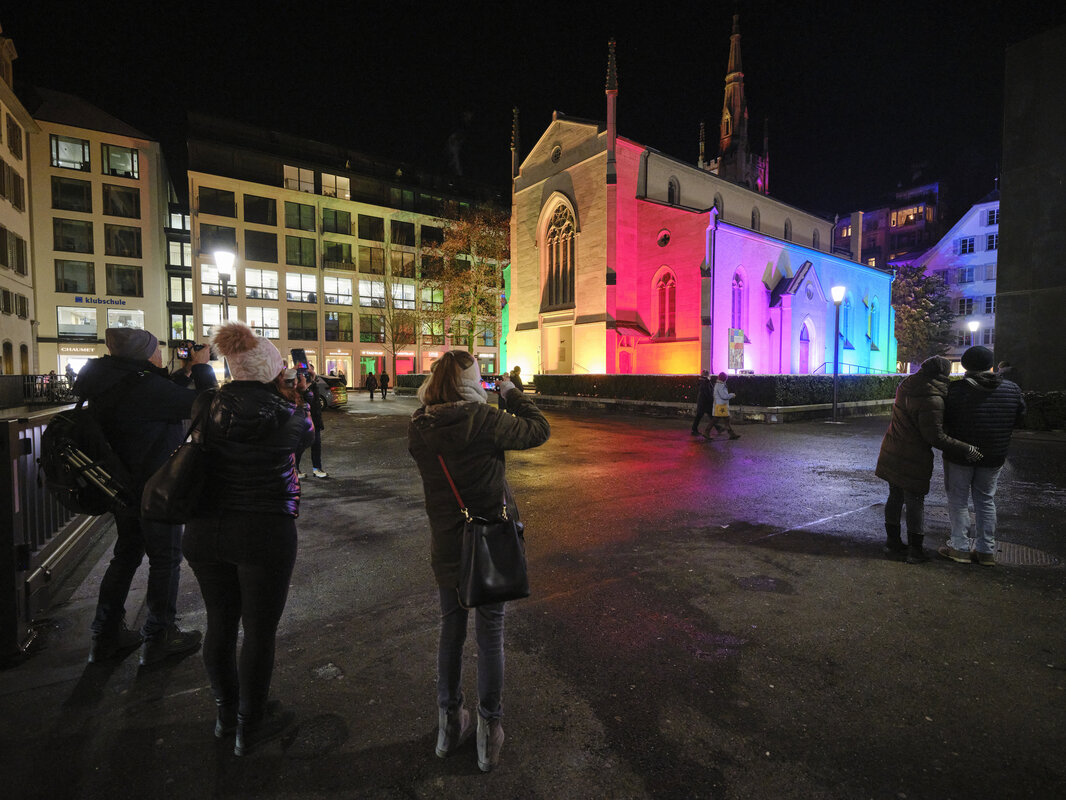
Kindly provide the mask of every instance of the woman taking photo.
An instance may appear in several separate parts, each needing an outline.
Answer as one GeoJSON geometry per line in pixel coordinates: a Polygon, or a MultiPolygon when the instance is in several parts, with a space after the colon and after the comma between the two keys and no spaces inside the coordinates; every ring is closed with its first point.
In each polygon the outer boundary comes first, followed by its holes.
{"type": "MultiPolygon", "coordinates": [[[[297,550],[296,518],[301,494],[294,453],[313,441],[313,428],[302,396],[307,389],[302,376],[294,387],[284,385],[284,361],[274,345],[241,322],[229,321],[216,328],[212,340],[215,350],[227,359],[233,380],[213,395],[199,434],[211,453],[203,503],[197,517],[186,524],[183,540],[184,554],[199,583],[207,611],[207,631],[203,645],[203,658],[217,706],[216,738],[236,733],[235,754],[241,757],[258,744],[282,733],[295,716],[267,702],[274,663],[276,630],[285,606],[297,550]],[[239,659],[237,655],[238,628],[243,625],[244,637],[239,659]]],[[[194,419],[203,409],[202,401],[194,411],[194,419]]]]}
{"type": "MultiPolygon", "coordinates": [[[[505,475],[505,451],[533,448],[547,441],[551,428],[537,407],[507,379],[497,385],[506,410],[489,406],[477,363],[467,351],[448,351],[433,364],[432,371],[417,393],[422,406],[413,414],[409,429],[409,448],[422,476],[431,533],[431,563],[439,589],[441,616],[437,674],[438,732],[436,754],[443,759],[455,751],[469,736],[473,729],[462,691],[462,653],[467,631],[468,612],[458,601],[459,564],[464,518],[437,456],[442,456],[459,493],[473,514],[488,516],[499,512],[506,496],[507,514],[519,515],[505,475]]],[[[505,603],[498,603],[475,608],[475,629],[478,651],[477,753],[480,770],[487,772],[497,765],[504,738],[501,722],[504,659],[503,644],[505,603]]]]}

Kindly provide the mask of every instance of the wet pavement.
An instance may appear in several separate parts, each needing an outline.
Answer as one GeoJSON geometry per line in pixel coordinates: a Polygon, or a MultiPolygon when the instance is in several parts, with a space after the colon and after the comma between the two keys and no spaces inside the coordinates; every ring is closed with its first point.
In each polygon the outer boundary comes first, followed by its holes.
{"type": "MultiPolygon", "coordinates": [[[[1001,564],[992,569],[937,560],[916,567],[885,559],[880,551],[885,485],[872,474],[886,418],[738,427],[739,441],[709,441],[690,435],[688,420],[577,412],[548,412],[553,438],[540,449],[508,455],[508,469],[526,524],[533,597],[508,606],[505,744],[499,771],[482,776],[472,746],[443,762],[435,757],[434,661],[437,619],[420,482],[406,450],[406,418],[417,404],[408,396],[371,403],[359,392],[344,412],[326,415],[324,480],[306,479],[297,570],[279,634],[273,693],[299,715],[289,735],[240,760],[212,737],[213,707],[198,654],[140,670],[135,655],[102,665],[86,665],[87,631],[110,536],[95,549],[79,582],[41,624],[37,643],[21,664],[0,672],[0,757],[15,797],[320,798],[1046,798],[1066,795],[1066,567],[1066,436],[1019,433],[998,489],[1001,564]]],[[[942,544],[947,520],[939,462],[927,504],[928,546],[942,544]]],[[[203,628],[204,614],[194,578],[186,569],[179,604],[183,627],[203,628]]],[[[135,584],[128,613],[143,615],[144,569],[135,584]]],[[[466,686],[472,695],[475,657],[469,652],[466,686]]]]}

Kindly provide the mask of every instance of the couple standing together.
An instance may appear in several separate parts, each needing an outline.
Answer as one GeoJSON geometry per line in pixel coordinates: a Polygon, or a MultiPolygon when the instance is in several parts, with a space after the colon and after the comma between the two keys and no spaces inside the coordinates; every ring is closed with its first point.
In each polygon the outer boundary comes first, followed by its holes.
{"type": "Polygon", "coordinates": [[[875,474],[889,483],[889,495],[885,505],[886,554],[904,557],[908,563],[920,563],[929,560],[923,549],[925,496],[929,491],[934,462],[932,447],[942,450],[951,531],[948,545],[938,548],[939,555],[956,562],[995,565],[996,508],[994,498],[999,474],[1005,462],[1013,430],[1026,411],[1019,386],[993,371],[993,354],[987,347],[971,346],[960,359],[966,373],[961,380],[950,382],[951,363],[940,355],[925,360],[917,373],[903,380],[897,390],[889,427],[883,440],[875,474]],[[976,522],[976,537],[972,545],[969,536],[970,519],[967,505],[972,496],[976,522]],[[903,508],[906,512],[907,544],[902,541],[903,508]]]}

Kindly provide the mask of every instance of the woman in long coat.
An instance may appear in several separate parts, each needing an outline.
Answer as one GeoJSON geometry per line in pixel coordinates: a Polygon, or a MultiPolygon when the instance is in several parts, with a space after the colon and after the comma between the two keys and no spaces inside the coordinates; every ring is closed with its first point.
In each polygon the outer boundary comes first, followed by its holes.
{"type": "Polygon", "coordinates": [[[924,529],[924,500],[929,491],[934,462],[932,448],[949,451],[969,461],[978,461],[982,456],[975,447],[946,435],[943,429],[944,401],[948,388],[951,365],[946,358],[936,355],[923,362],[918,372],[904,379],[897,389],[889,426],[882,443],[876,467],[875,474],[889,483],[889,495],[885,505],[886,554],[904,555],[908,563],[916,564],[929,560],[923,549],[924,529]],[[901,514],[906,506],[907,545],[901,539],[901,514]]]}

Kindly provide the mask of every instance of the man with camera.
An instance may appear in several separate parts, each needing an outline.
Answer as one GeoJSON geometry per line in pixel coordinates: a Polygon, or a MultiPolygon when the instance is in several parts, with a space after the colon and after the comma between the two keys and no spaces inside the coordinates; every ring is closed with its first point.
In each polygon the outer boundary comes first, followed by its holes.
{"type": "MultiPolygon", "coordinates": [[[[128,328],[108,328],[104,339],[111,355],[90,360],[79,373],[74,389],[78,396],[87,399],[89,408],[96,414],[110,444],[132,475],[134,496],[139,498],[145,482],[183,441],[196,394],[218,385],[209,363],[210,351],[206,346],[190,346],[185,350],[181,368],[172,377],[163,366],[158,339],[147,331],[128,328]],[[196,390],[185,387],[191,382],[196,390]]],[[[182,527],[140,519],[138,506],[115,515],[117,538],[112,559],[101,582],[96,613],[91,626],[92,640],[88,661],[93,663],[109,659],[142,642],[140,665],[149,665],[200,646],[200,631],[180,631],[175,622],[181,555],[182,527]],[[147,617],[140,633],[126,629],[125,604],[132,580],[146,553],[150,562],[146,597],[147,617]]]]}

